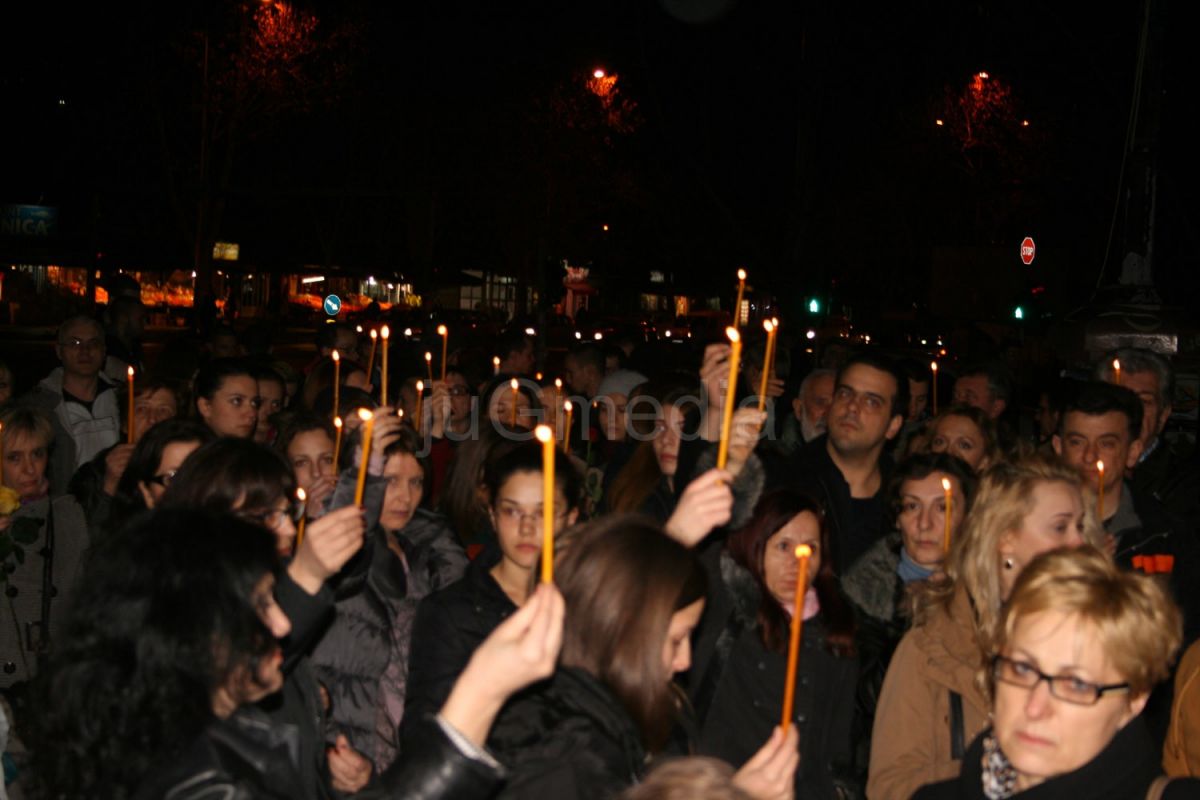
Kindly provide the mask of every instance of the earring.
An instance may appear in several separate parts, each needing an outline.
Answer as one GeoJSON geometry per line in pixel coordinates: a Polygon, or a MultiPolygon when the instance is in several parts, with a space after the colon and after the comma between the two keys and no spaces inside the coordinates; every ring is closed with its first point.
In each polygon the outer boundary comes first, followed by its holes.
{"type": "Polygon", "coordinates": [[[1014,560],[1010,557],[1006,557],[1003,563],[1005,569],[1010,570],[1014,569],[1015,565],[1014,560]]]}

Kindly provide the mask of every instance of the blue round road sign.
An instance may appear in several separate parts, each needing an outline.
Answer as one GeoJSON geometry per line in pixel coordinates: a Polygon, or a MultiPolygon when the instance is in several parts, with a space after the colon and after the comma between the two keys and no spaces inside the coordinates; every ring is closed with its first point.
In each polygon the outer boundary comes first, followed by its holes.
{"type": "Polygon", "coordinates": [[[330,316],[336,316],[340,311],[342,304],[341,300],[337,295],[331,294],[324,299],[324,311],[330,316]]]}

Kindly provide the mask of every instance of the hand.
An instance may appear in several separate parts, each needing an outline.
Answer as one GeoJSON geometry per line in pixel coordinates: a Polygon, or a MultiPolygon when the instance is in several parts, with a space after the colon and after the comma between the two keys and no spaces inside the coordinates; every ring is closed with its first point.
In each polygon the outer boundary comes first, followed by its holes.
{"type": "MultiPolygon", "coordinates": [[[[384,467],[384,453],[387,447],[400,433],[403,423],[402,419],[396,414],[394,407],[382,406],[373,411],[375,415],[368,471],[372,476],[382,476],[384,467]]],[[[359,456],[361,460],[361,449],[359,456]]]]}
{"type": "Polygon", "coordinates": [[[342,793],[351,794],[359,792],[370,780],[373,767],[371,762],[352,747],[343,734],[338,734],[335,745],[326,749],[328,763],[332,780],[331,783],[334,789],[342,793]]]}
{"type": "Polygon", "coordinates": [[[776,399],[784,395],[785,387],[785,382],[781,379],[777,377],[773,377],[768,380],[767,392],[766,393],[768,398],[776,399]]]}
{"type": "Polygon", "coordinates": [[[799,740],[796,725],[790,725],[785,735],[777,725],[763,747],[734,775],[733,784],[756,800],[794,800],[794,774],[799,762],[798,744],[799,740]]]}
{"type": "Polygon", "coordinates": [[[730,485],[733,476],[725,470],[711,469],[693,480],[684,490],[674,512],[664,527],[666,534],[689,549],[701,541],[715,528],[725,524],[732,518],[733,494],[730,485]]]}
{"type": "Polygon", "coordinates": [[[445,381],[435,381],[432,385],[432,391],[426,403],[430,410],[430,418],[431,422],[430,433],[433,438],[441,438],[444,434],[447,422],[450,415],[450,396],[445,381]]]}
{"type": "Polygon", "coordinates": [[[731,428],[726,466],[731,475],[736,479],[758,443],[762,425],[766,422],[766,411],[759,412],[756,407],[738,408],[734,413],[731,423],[731,428]]]}
{"type": "Polygon", "coordinates": [[[288,572],[294,581],[311,595],[315,595],[327,579],[336,574],[362,546],[365,530],[364,514],[360,507],[351,505],[330,512],[308,524],[305,536],[288,568],[288,572]]]}
{"type": "Polygon", "coordinates": [[[700,378],[707,394],[707,402],[710,412],[718,414],[723,407],[729,373],[729,359],[731,348],[729,344],[723,343],[714,343],[706,346],[700,372],[700,378]]]}
{"type": "Polygon", "coordinates": [[[310,520],[320,517],[323,513],[326,503],[336,487],[338,477],[335,473],[319,476],[306,490],[307,496],[307,515],[310,520]]]}
{"type": "Polygon", "coordinates": [[[492,722],[506,700],[518,690],[553,673],[562,642],[565,607],[563,599],[557,588],[550,584],[540,584],[525,604],[494,630],[475,652],[454,687],[441,712],[441,717],[479,746],[485,741],[492,722]]]}
{"type": "Polygon", "coordinates": [[[105,494],[111,496],[115,495],[117,485],[129,462],[135,446],[134,444],[122,443],[112,447],[105,457],[105,473],[102,487],[105,494]]]}

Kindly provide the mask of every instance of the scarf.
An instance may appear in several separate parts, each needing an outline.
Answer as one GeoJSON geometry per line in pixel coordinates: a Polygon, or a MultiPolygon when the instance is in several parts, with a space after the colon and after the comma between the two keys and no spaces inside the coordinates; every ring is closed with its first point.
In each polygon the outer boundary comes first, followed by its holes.
{"type": "Polygon", "coordinates": [[[905,584],[919,580],[924,580],[928,578],[933,574],[934,570],[923,567],[914,561],[909,555],[906,549],[902,546],[900,550],[900,559],[896,571],[898,575],[905,584]]]}
{"type": "MultiPolygon", "coordinates": [[[[804,605],[803,621],[808,621],[817,615],[820,611],[820,604],[818,594],[815,587],[809,586],[805,594],[804,605]]],[[[783,610],[790,619],[794,615],[794,608],[790,606],[783,606],[783,610]]]]}
{"type": "Polygon", "coordinates": [[[982,785],[983,791],[988,800],[1003,800],[1010,797],[1015,793],[1016,771],[1001,750],[994,734],[990,732],[983,740],[982,771],[982,785]]]}

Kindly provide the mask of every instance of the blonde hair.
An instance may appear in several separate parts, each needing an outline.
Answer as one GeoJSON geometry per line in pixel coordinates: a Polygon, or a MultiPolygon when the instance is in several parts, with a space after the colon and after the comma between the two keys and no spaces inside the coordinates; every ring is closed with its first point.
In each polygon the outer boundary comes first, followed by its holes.
{"type": "Polygon", "coordinates": [[[55,435],[51,419],[46,412],[41,409],[21,406],[6,409],[0,413],[0,422],[3,426],[2,434],[5,447],[9,446],[12,437],[18,434],[27,434],[47,447],[53,446],[55,435]]]}
{"type": "Polygon", "coordinates": [[[1042,554],[1028,565],[1019,578],[992,636],[991,655],[999,654],[1011,638],[1018,620],[1027,615],[1053,610],[1090,624],[1095,629],[1104,653],[1130,688],[1130,697],[1145,695],[1170,674],[1170,666],[1182,643],[1182,615],[1165,590],[1151,577],[1117,568],[1100,550],[1087,546],[1077,549],[1064,549],[1042,554]]]}
{"type": "Polygon", "coordinates": [[[1034,453],[1009,462],[1002,462],[989,467],[983,474],[970,511],[952,545],[946,564],[946,580],[929,582],[916,591],[914,605],[914,622],[919,625],[927,619],[930,612],[937,607],[948,608],[959,585],[963,586],[971,599],[976,623],[976,638],[983,649],[1000,615],[1003,598],[999,549],[1005,535],[1020,530],[1034,503],[1034,491],[1043,484],[1058,482],[1065,483],[1084,494],[1084,541],[1098,547],[1102,542],[1103,533],[1095,516],[1093,503],[1089,502],[1090,494],[1076,470],[1050,455],[1034,453]]]}
{"type": "Polygon", "coordinates": [[[641,784],[632,787],[620,795],[620,800],[750,800],[750,796],[733,783],[734,771],[730,765],[718,759],[707,757],[687,757],[666,761],[652,771],[641,784]]]}

